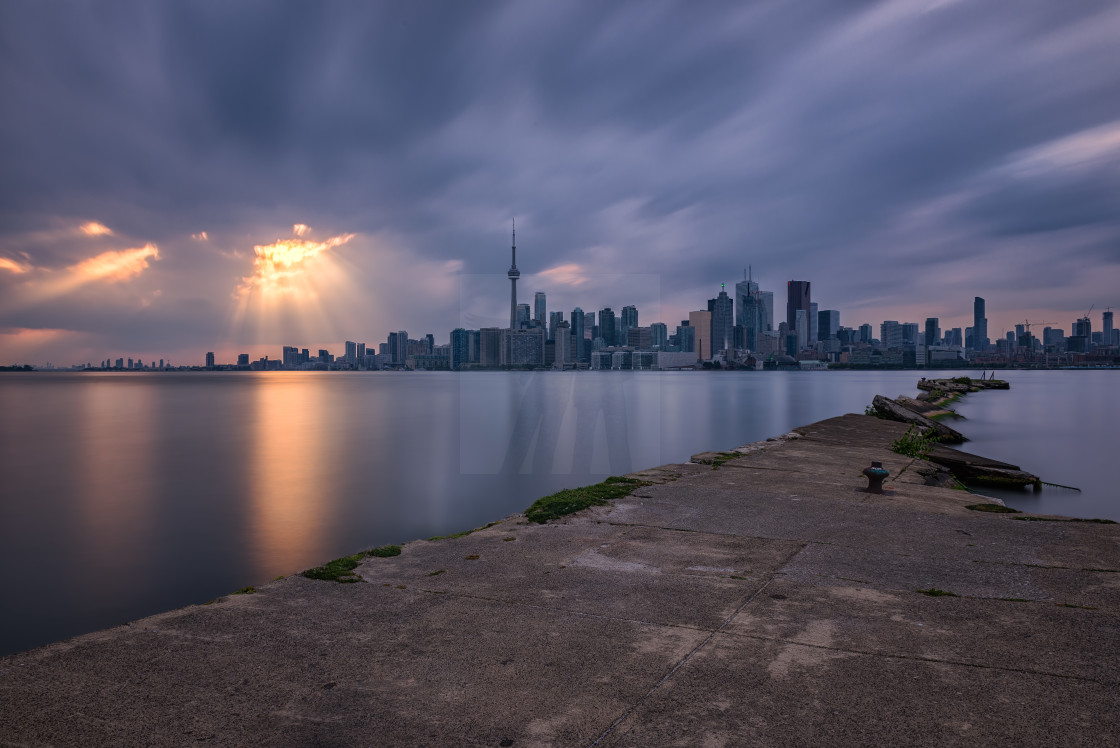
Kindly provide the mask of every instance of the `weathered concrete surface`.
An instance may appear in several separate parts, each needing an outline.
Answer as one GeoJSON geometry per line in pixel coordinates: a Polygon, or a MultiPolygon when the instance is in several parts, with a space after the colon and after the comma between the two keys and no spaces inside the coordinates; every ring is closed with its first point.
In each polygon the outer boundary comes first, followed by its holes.
{"type": "Polygon", "coordinates": [[[653,482],[624,499],[551,525],[531,525],[518,516],[459,539],[409,542],[397,558],[369,558],[359,569],[366,583],[345,585],[294,577],[206,606],[195,606],[0,660],[0,745],[513,745],[1106,745],[1120,732],[1120,525],[1026,521],[964,509],[982,498],[926,484],[929,466],[886,450],[907,426],[862,416],[847,416],[798,429],[799,436],[741,449],[742,456],[720,465],[669,465],[641,474],[653,482]],[[860,470],[875,459],[891,470],[890,495],[863,494],[860,470]],[[932,587],[959,595],[932,597],[916,591],[932,587]]]}

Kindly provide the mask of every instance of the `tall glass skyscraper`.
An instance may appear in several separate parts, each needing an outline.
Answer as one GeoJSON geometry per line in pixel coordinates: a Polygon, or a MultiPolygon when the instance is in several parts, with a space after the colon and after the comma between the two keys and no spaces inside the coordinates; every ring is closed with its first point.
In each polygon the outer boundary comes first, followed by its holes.
{"type": "Polygon", "coordinates": [[[987,320],[985,314],[985,300],[980,297],[974,297],[973,349],[977,351],[984,351],[988,343],[987,320]]]}

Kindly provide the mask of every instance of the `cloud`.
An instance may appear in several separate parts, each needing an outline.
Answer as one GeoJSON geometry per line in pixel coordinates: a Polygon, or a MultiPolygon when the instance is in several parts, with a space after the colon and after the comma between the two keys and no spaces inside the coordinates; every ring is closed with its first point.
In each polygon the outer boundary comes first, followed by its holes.
{"type": "Polygon", "coordinates": [[[81,231],[88,236],[113,236],[113,231],[106,226],[97,222],[88,222],[80,226],[81,231]]]}
{"type": "MultiPolygon", "coordinates": [[[[222,317],[200,311],[251,295],[342,297],[354,305],[352,338],[382,339],[387,329],[429,329],[444,341],[458,309],[429,294],[423,282],[456,261],[466,275],[505,274],[510,216],[518,216],[519,268],[564,308],[621,307],[641,294],[600,280],[638,271],[658,278],[667,321],[696,308],[749,265],[777,295],[790,277],[811,279],[815,301],[874,323],[926,306],[929,316],[966,321],[971,296],[992,291],[990,307],[1024,308],[1043,297],[1051,310],[1109,304],[1107,285],[1089,282],[1120,271],[1120,171],[1117,167],[1120,69],[1114,62],[1120,9],[1108,2],[1001,4],[760,0],[741,4],[534,2],[369,4],[339,2],[328,5],[127,3],[114,13],[82,6],[60,15],[41,3],[0,3],[0,85],[6,105],[0,131],[0,300],[49,271],[59,276],[91,255],[89,242],[160,246],[159,262],[129,278],[128,289],[149,299],[151,318],[175,310],[205,329],[176,328],[167,345],[192,346],[227,334],[222,317]],[[321,248],[308,226],[340,226],[355,234],[344,253],[321,248]],[[250,272],[246,248],[291,226],[291,238],[255,248],[250,272]],[[384,305],[340,290],[344,284],[397,300],[384,305]],[[275,55],[276,38],[302,41],[275,55]],[[1017,287],[994,292],[1011,275],[1017,287]]],[[[26,312],[20,324],[63,326],[60,314],[82,319],[125,285],[106,279],[83,287],[84,303],[26,312]]],[[[508,288],[498,281],[493,296],[470,301],[478,319],[507,317],[508,288]]],[[[123,313],[101,320],[111,340],[137,334],[123,313]]],[[[277,323],[275,337],[302,329],[277,323]]]]}
{"type": "Polygon", "coordinates": [[[140,274],[149,267],[149,260],[159,260],[159,249],[153,244],[149,243],[142,247],[122,250],[107,251],[73,265],[66,269],[68,277],[63,284],[67,286],[74,286],[97,281],[102,281],[115,283],[129,280],[140,274]]]}
{"type": "MultiPolygon", "coordinates": [[[[301,239],[278,239],[271,244],[254,246],[253,274],[242,278],[234,297],[243,298],[254,292],[294,294],[304,286],[299,281],[303,276],[306,263],[333,248],[344,245],[352,240],[356,234],[349,233],[331,237],[321,242],[301,239]]],[[[296,223],[294,231],[298,237],[306,233],[309,227],[296,223]]]]}

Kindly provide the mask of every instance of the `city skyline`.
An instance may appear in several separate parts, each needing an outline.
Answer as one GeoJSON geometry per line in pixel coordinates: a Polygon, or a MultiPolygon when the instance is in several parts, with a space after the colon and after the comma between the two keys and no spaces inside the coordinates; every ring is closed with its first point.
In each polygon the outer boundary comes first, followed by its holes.
{"type": "Polygon", "coordinates": [[[762,2],[737,7],[523,2],[440,7],[374,5],[221,7],[127,4],[111,9],[12,3],[0,7],[0,85],[8,115],[0,121],[0,364],[93,361],[112,355],[194,362],[207,350],[228,361],[243,353],[272,356],[292,342],[340,352],[345,340],[379,341],[386,331],[508,325],[504,306],[489,303],[509,292],[504,267],[512,215],[524,233],[518,290],[534,315],[531,293],[545,290],[551,310],[633,306],[672,326],[752,267],[764,288],[779,292],[788,279],[808,279],[820,304],[840,311],[842,325],[939,318],[942,328],[970,326],[973,297],[985,297],[990,339],[1026,320],[1049,320],[1066,329],[1088,309],[1120,306],[1120,210],[1112,196],[1120,193],[1120,66],[1113,62],[1120,8],[1095,2],[1008,8],[971,3],[787,4],[762,2]]]}

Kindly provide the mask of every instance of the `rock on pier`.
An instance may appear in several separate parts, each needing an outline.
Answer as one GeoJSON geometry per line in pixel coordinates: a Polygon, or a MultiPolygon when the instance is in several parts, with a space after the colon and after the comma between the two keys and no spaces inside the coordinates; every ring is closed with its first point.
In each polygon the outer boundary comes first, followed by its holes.
{"type": "Polygon", "coordinates": [[[362,583],[341,584],[293,576],[205,606],[192,606],[0,660],[0,745],[469,745],[490,746],[815,745],[1105,745],[1120,732],[1120,526],[969,510],[968,505],[993,503],[962,491],[927,484],[937,468],[888,450],[907,425],[851,414],[807,426],[788,437],[634,475],[646,481],[626,497],[543,525],[517,515],[463,537],[407,543],[396,558],[367,558],[358,569],[362,583]],[[867,494],[860,471],[876,459],[890,470],[886,495],[867,494]]]}

